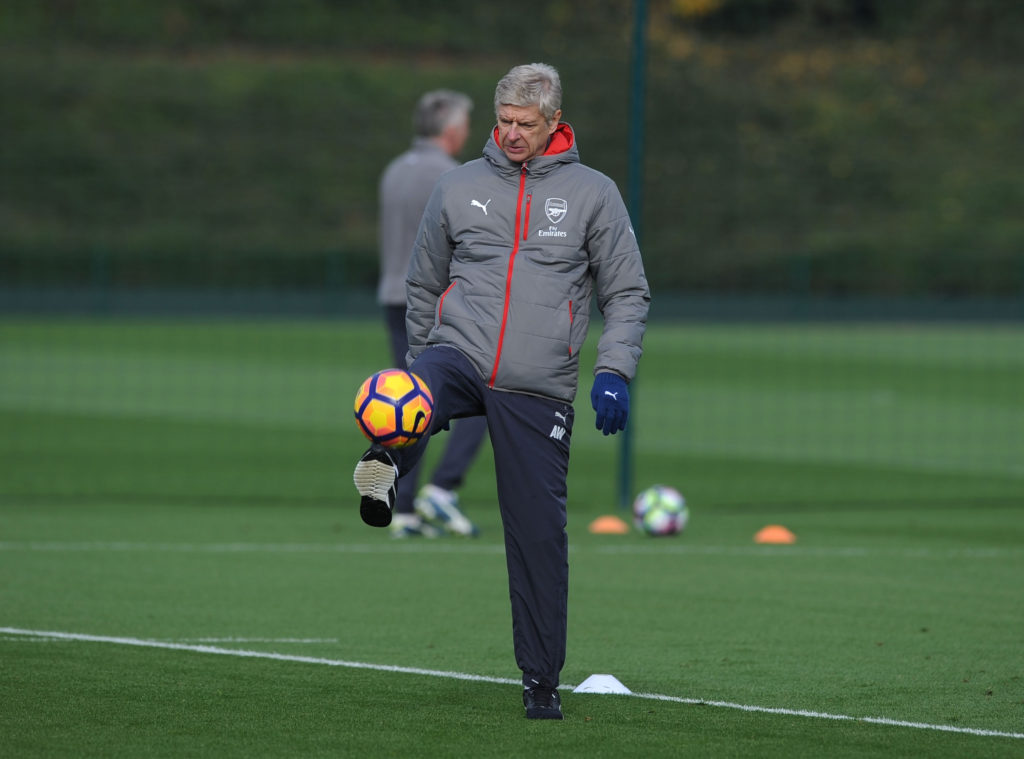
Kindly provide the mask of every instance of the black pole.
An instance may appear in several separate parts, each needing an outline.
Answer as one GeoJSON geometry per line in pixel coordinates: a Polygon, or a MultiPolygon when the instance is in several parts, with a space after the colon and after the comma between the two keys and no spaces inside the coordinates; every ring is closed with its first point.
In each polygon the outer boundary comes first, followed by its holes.
{"type": "MultiPolygon", "coordinates": [[[[628,204],[634,235],[640,244],[643,209],[644,155],[646,85],[647,7],[646,0],[635,0],[632,50],[628,182],[628,204]]],[[[628,508],[632,500],[633,484],[633,431],[636,417],[637,385],[635,379],[630,390],[632,420],[623,431],[620,448],[620,461],[619,504],[621,508],[628,508]]]]}

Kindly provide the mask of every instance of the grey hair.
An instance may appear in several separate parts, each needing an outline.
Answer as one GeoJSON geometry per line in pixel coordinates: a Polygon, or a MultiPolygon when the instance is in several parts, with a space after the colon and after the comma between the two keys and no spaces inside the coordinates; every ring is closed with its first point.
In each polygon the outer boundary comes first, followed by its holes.
{"type": "Polygon", "coordinates": [[[537,105],[542,115],[549,124],[561,106],[562,92],[558,71],[552,66],[542,63],[533,63],[514,67],[498,82],[495,92],[494,104],[496,116],[498,110],[502,105],[523,106],[537,105]]]}
{"type": "Polygon", "coordinates": [[[424,93],[419,99],[416,105],[413,116],[414,134],[419,137],[435,137],[440,135],[444,129],[469,113],[473,106],[472,100],[465,94],[450,90],[441,89],[424,93]]]}

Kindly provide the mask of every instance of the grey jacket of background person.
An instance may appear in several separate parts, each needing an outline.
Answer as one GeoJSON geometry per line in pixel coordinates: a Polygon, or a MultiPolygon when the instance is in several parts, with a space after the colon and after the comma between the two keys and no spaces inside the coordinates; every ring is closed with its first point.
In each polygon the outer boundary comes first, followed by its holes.
{"type": "Polygon", "coordinates": [[[438,178],[447,171],[458,166],[458,162],[428,138],[416,138],[409,149],[390,162],[381,176],[379,187],[379,232],[380,276],[377,293],[378,303],[387,306],[404,306],[406,302],[406,275],[423,210],[438,178]]]}
{"type": "Polygon", "coordinates": [[[631,381],[636,371],[649,305],[649,290],[638,245],[622,198],[612,179],[581,164],[571,126],[561,123],[544,154],[521,165],[508,159],[491,135],[481,157],[443,175],[430,197],[418,234],[408,276],[407,325],[412,359],[430,345],[450,345],[466,354],[490,387],[572,402],[577,391],[579,352],[588,331],[592,295],[605,320],[596,355],[595,372],[612,371],[631,381]]]}

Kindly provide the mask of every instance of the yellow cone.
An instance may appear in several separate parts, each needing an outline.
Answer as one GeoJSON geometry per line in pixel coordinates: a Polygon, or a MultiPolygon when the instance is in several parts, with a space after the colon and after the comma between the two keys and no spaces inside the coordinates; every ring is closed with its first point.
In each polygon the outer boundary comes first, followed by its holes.
{"type": "Polygon", "coordinates": [[[780,525],[767,525],[757,532],[754,537],[755,542],[761,544],[792,544],[796,542],[796,535],[787,528],[780,525]]]}
{"type": "Polygon", "coordinates": [[[606,515],[597,518],[589,524],[589,532],[596,534],[627,534],[629,531],[629,525],[619,517],[612,515],[606,515]]]}

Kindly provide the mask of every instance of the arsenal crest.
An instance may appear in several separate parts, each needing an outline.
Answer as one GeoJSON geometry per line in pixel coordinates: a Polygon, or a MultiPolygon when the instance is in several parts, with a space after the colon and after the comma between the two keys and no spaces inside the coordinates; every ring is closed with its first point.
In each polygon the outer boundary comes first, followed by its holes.
{"type": "Polygon", "coordinates": [[[567,212],[567,204],[566,200],[559,198],[548,198],[545,202],[544,211],[547,218],[553,224],[557,224],[563,220],[567,212]]]}

